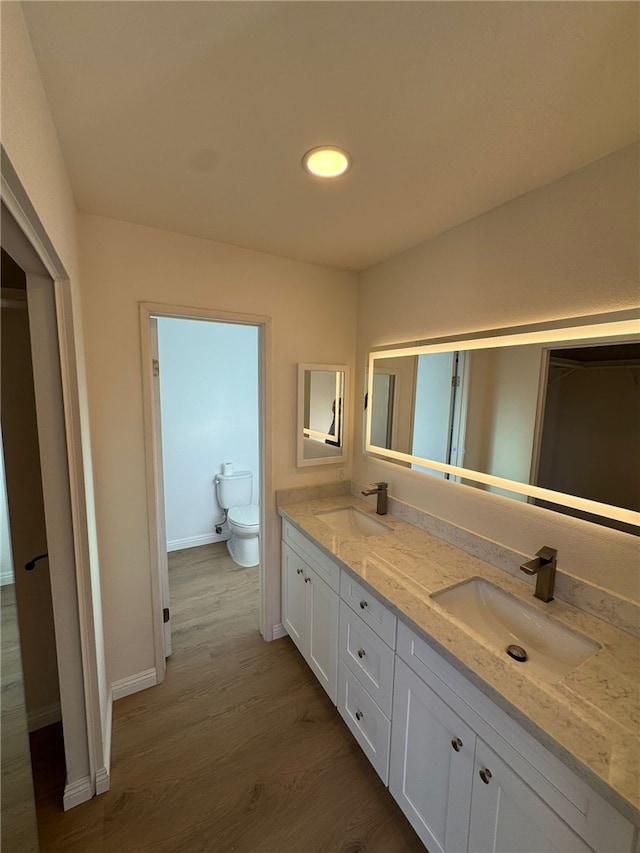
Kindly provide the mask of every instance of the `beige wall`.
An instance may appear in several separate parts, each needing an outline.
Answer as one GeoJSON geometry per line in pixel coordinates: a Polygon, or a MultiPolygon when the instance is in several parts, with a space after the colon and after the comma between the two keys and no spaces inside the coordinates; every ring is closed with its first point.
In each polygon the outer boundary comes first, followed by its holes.
{"type": "Polygon", "coordinates": [[[25,23],[20,2],[2,3],[2,80],[1,93],[2,115],[2,143],[46,231],[72,280],[76,281],[77,267],[76,228],[76,208],[66,168],[25,23]]]}
{"type": "MultiPolygon", "coordinates": [[[[92,510],[92,478],[81,318],[80,311],[75,202],[62,154],[26,26],[21,6],[18,2],[6,2],[2,4],[1,97],[2,146],[16,174],[24,195],[39,221],[39,236],[47,238],[50,247],[60,260],[70,280],[62,287],[70,307],[65,320],[74,322],[64,330],[74,337],[69,343],[70,367],[77,369],[78,406],[73,405],[67,414],[74,419],[74,438],[82,443],[82,464],[75,484],[86,499],[86,515],[83,519],[81,549],[91,577],[85,580],[92,605],[91,652],[95,646],[95,666],[98,672],[100,694],[100,707],[97,712],[103,726],[102,737],[106,740],[107,701],[105,679],[101,668],[104,656],[102,636],[99,572],[95,526],[92,510]]],[[[56,623],[65,625],[64,636],[57,636],[63,707],[65,715],[65,744],[68,786],[87,777],[90,771],[85,719],[85,697],[79,641],[80,623],[73,566],[64,566],[64,588],[58,588],[59,603],[56,614],[56,623]]]]}
{"type": "MultiPolygon", "coordinates": [[[[622,150],[445,233],[363,273],[360,278],[358,314],[358,356],[355,389],[362,388],[368,348],[398,342],[629,308],[638,304],[638,145],[622,150]]],[[[361,481],[388,480],[391,495],[518,551],[533,554],[544,544],[558,548],[560,568],[633,598],[639,599],[638,538],[460,485],[426,476],[358,455],[355,460],[355,477],[361,481]]]]}
{"type": "Polygon", "coordinates": [[[324,482],[336,474],[325,467],[295,469],[297,362],[354,364],[357,286],[355,274],[328,269],[226,245],[93,216],[79,216],[83,311],[87,343],[87,360],[100,550],[103,582],[109,676],[111,682],[154,667],[150,586],[150,556],[147,525],[139,312],[140,301],[270,316],[272,337],[271,361],[269,372],[273,414],[271,436],[272,493],[266,496],[268,516],[267,607],[275,624],[280,620],[279,527],[275,509],[273,489],[324,482]]]}

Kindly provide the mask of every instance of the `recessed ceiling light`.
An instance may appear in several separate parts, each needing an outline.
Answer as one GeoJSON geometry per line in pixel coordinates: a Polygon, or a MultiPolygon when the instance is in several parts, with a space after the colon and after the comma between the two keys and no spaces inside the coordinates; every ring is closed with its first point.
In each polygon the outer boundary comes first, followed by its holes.
{"type": "Polygon", "coordinates": [[[351,158],[348,152],[333,146],[320,146],[312,149],[305,154],[302,160],[303,168],[311,174],[317,177],[330,179],[338,177],[345,173],[349,168],[351,164],[351,158]]]}

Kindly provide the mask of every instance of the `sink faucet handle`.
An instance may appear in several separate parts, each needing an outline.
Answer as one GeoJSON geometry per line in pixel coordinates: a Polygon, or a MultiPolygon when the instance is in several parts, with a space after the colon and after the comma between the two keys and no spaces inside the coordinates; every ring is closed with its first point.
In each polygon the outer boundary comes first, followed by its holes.
{"type": "Polygon", "coordinates": [[[540,558],[540,563],[543,564],[552,562],[556,560],[558,551],[555,549],[547,546],[543,546],[540,550],[536,552],[536,556],[540,558]]]}

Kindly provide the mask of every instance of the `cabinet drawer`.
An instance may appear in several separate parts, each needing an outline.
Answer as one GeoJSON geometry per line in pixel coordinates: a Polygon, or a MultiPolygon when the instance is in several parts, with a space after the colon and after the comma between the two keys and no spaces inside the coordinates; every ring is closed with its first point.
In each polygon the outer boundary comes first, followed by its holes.
{"type": "Polygon", "coordinates": [[[301,556],[323,579],[335,592],[339,592],[340,580],[340,567],[303,534],[284,518],[282,524],[282,540],[301,556]]]}
{"type": "Polygon", "coordinates": [[[390,733],[390,722],[343,660],[338,661],[338,710],[349,728],[385,785],[388,784],[390,733]]]}
{"type": "Polygon", "coordinates": [[[394,665],[395,656],[393,650],[383,642],[379,636],[355,613],[342,601],[340,607],[339,654],[358,678],[387,717],[391,716],[394,665]]]}
{"type": "Polygon", "coordinates": [[[380,637],[393,649],[395,649],[396,639],[396,616],[369,591],[348,573],[342,570],[340,581],[340,596],[363,620],[380,637]]]}

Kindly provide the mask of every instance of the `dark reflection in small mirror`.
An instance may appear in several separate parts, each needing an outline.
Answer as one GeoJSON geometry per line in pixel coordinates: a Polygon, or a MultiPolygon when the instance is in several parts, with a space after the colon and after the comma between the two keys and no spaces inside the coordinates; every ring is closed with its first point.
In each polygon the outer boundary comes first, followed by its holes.
{"type": "Polygon", "coordinates": [[[298,465],[330,464],[344,459],[345,434],[344,430],[346,370],[327,365],[299,365],[299,386],[298,465]]]}

